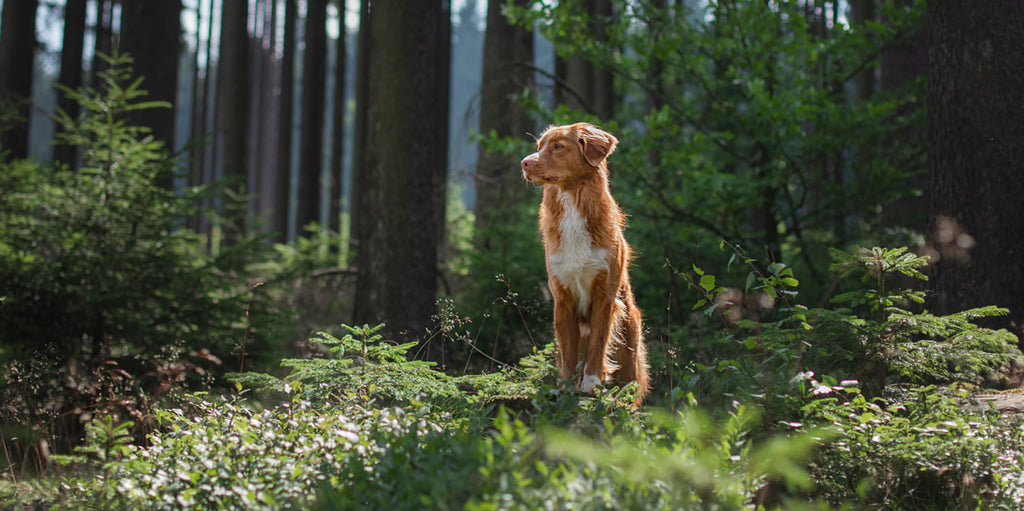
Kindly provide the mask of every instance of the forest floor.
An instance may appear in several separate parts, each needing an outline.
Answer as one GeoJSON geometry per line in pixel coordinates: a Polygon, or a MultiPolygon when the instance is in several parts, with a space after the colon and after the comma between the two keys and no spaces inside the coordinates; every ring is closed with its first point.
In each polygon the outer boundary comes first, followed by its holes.
{"type": "Polygon", "coordinates": [[[995,409],[1004,415],[1024,413],[1024,389],[1013,389],[1008,391],[997,393],[978,394],[972,397],[974,402],[968,404],[968,408],[974,411],[983,411],[991,409],[995,409]]]}

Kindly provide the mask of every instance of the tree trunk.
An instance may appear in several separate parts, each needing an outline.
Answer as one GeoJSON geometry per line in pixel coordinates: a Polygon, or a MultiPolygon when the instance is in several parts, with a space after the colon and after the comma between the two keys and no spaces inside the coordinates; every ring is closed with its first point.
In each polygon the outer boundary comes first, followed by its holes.
{"type": "MultiPolygon", "coordinates": [[[[174,152],[175,114],[181,33],[180,18],[182,5],[180,0],[163,0],[156,2],[149,0],[122,0],[120,50],[133,58],[134,75],[144,77],[142,88],[148,92],[147,100],[165,101],[170,104],[170,108],[152,108],[132,111],[131,122],[136,125],[148,127],[155,139],[164,143],[164,149],[174,152]]],[[[172,175],[161,178],[161,184],[166,187],[172,186],[172,175]]]]}
{"type": "Polygon", "coordinates": [[[277,39],[278,1],[268,0],[263,4],[264,14],[263,40],[266,42],[258,47],[262,70],[258,77],[260,98],[257,116],[260,118],[258,151],[259,159],[257,166],[258,181],[259,185],[256,211],[262,215],[268,215],[268,222],[260,226],[263,233],[277,232],[272,220],[276,214],[275,201],[276,190],[277,144],[268,142],[275,140],[280,129],[278,115],[280,109],[277,96],[276,77],[276,49],[277,39]]]}
{"type": "Polygon", "coordinates": [[[575,110],[594,113],[594,65],[580,54],[573,54],[564,59],[565,85],[569,90],[563,96],[566,105],[575,110]]]}
{"type": "MultiPolygon", "coordinates": [[[[355,87],[356,105],[354,124],[351,187],[351,218],[349,255],[354,259],[350,263],[356,265],[360,263],[358,255],[364,240],[368,240],[372,232],[372,223],[369,218],[364,221],[365,213],[371,205],[369,198],[361,193],[362,190],[369,190],[376,187],[376,179],[368,170],[364,157],[367,138],[367,113],[369,89],[368,85],[370,48],[371,43],[370,0],[361,0],[358,38],[357,42],[355,87]]],[[[369,313],[360,309],[364,304],[355,303],[353,317],[365,317],[369,313]]]]}
{"type": "MultiPolygon", "coordinates": [[[[357,258],[358,275],[355,302],[356,323],[387,322],[390,336],[404,339],[423,338],[435,312],[438,272],[437,250],[443,213],[444,180],[438,167],[445,161],[447,111],[447,65],[449,10],[447,1],[410,3],[388,2],[374,3],[369,13],[368,74],[359,79],[374,85],[366,91],[365,138],[361,175],[353,195],[362,197],[357,258]]],[[[430,346],[425,353],[435,361],[442,353],[430,346]]]]}
{"type": "Polygon", "coordinates": [[[275,193],[272,217],[272,230],[277,233],[275,240],[279,242],[288,242],[290,199],[293,115],[293,99],[295,40],[295,27],[297,16],[297,0],[285,0],[284,25],[282,40],[282,52],[280,78],[280,89],[277,146],[278,144],[275,175],[275,193]]]}
{"type": "MultiPolygon", "coordinates": [[[[206,15],[209,20],[205,37],[200,39],[197,33],[197,41],[204,40],[203,49],[197,48],[195,61],[196,75],[196,99],[193,106],[193,139],[202,140],[191,152],[193,158],[190,180],[191,186],[200,186],[211,183],[212,168],[218,137],[209,135],[215,130],[216,120],[216,92],[214,88],[216,83],[213,59],[214,2],[210,2],[206,15]],[[204,52],[205,68],[199,66],[199,51],[204,52]]],[[[199,214],[194,217],[190,223],[191,227],[199,233],[210,234],[210,223],[207,215],[199,214]]],[[[211,205],[209,199],[201,199],[198,206],[208,209],[211,205]]],[[[202,9],[197,6],[197,26],[202,15],[202,9]]]]}
{"type": "Polygon", "coordinates": [[[0,127],[0,151],[9,151],[8,157],[14,159],[27,158],[30,107],[35,50],[37,45],[35,29],[36,15],[38,4],[37,0],[9,1],[3,3],[2,20],[0,24],[0,119],[14,113],[15,118],[5,126],[0,127]]]}
{"type": "MultiPolygon", "coordinates": [[[[514,26],[500,13],[504,0],[488,0],[480,100],[479,132],[486,136],[493,133],[499,137],[524,137],[533,127],[531,118],[515,101],[516,96],[533,85],[532,59],[533,51],[533,30],[514,26]]],[[[496,223],[505,224],[514,222],[516,206],[530,197],[529,188],[520,185],[519,157],[490,153],[482,146],[478,155],[476,179],[477,200],[475,228],[477,247],[490,253],[505,254],[507,245],[514,242],[492,228],[496,223]]],[[[516,6],[529,6],[529,0],[516,0],[516,6]]]]}
{"type": "MultiPolygon", "coordinates": [[[[68,0],[64,13],[63,45],[61,55],[61,69],[59,79],[60,84],[74,91],[82,86],[84,40],[87,0],[68,0]]],[[[54,152],[55,160],[70,168],[74,167],[77,156],[77,148],[72,145],[61,144],[56,146],[54,152]]],[[[77,102],[72,99],[66,97],[61,93],[58,100],[58,107],[73,119],[77,118],[80,110],[77,102]]],[[[63,132],[63,126],[57,125],[57,133],[63,132]]]]}
{"type": "Polygon", "coordinates": [[[326,51],[326,12],[327,0],[308,0],[305,28],[305,45],[301,101],[302,109],[301,116],[300,161],[297,203],[297,228],[301,230],[310,223],[319,221],[321,208],[321,192],[323,145],[325,75],[326,51]]]}
{"type": "MultiPolygon", "coordinates": [[[[875,90],[875,67],[867,67],[857,73],[854,77],[854,84],[856,96],[859,101],[866,101],[870,99],[875,90]]],[[[875,22],[874,7],[874,0],[851,0],[850,7],[852,21],[855,26],[863,26],[868,22],[875,22]]]]}
{"type": "MultiPolygon", "coordinates": [[[[262,211],[259,207],[259,195],[263,180],[259,171],[262,159],[261,146],[260,142],[265,119],[261,117],[262,91],[261,85],[264,67],[262,56],[262,43],[264,36],[265,21],[264,10],[266,0],[250,0],[253,11],[251,17],[253,22],[252,30],[248,37],[249,89],[248,144],[247,190],[249,194],[247,208],[250,214],[258,215],[262,211]]],[[[262,225],[255,226],[260,232],[264,231],[262,225]]]]}
{"type": "MultiPolygon", "coordinates": [[[[919,78],[928,75],[928,51],[925,44],[925,26],[888,46],[882,51],[881,60],[879,87],[883,91],[895,94],[901,94],[901,90],[919,78]]],[[[886,207],[885,215],[891,219],[890,224],[905,226],[922,233],[928,229],[928,189],[930,185],[923,157],[921,163],[910,168],[906,165],[902,166],[902,170],[920,172],[909,185],[924,192],[919,195],[908,196],[886,207]]],[[[924,120],[906,128],[895,134],[886,144],[891,150],[885,151],[889,154],[905,153],[907,148],[919,148],[925,143],[924,120]]],[[[903,106],[895,115],[906,116],[911,113],[925,111],[924,98],[915,93],[916,100],[903,106]]],[[[909,7],[913,0],[897,0],[897,4],[909,7]]],[[[902,93],[902,97],[909,97],[907,93],[902,93]]]]}
{"type": "Polygon", "coordinates": [[[934,254],[942,259],[933,268],[935,290],[934,307],[941,314],[976,306],[995,305],[1011,309],[1011,319],[1018,325],[1024,323],[1024,268],[1019,262],[1024,255],[1024,227],[1021,197],[1024,193],[1024,79],[1024,3],[987,1],[968,4],[936,2],[927,6],[929,175],[932,183],[929,205],[934,254]]]}
{"type": "Polygon", "coordinates": [[[225,220],[222,225],[224,241],[230,244],[246,235],[246,218],[248,214],[248,204],[246,199],[249,158],[248,140],[249,134],[250,87],[249,62],[249,40],[247,28],[248,0],[223,0],[220,49],[219,86],[222,124],[221,129],[223,140],[223,175],[231,192],[224,198],[223,213],[225,220]]]}
{"type": "Polygon", "coordinates": [[[97,18],[94,33],[95,36],[93,57],[91,69],[91,85],[96,88],[102,87],[102,82],[99,78],[99,74],[107,68],[107,64],[99,55],[111,55],[113,48],[113,34],[114,0],[96,0],[97,6],[97,18]]]}
{"type": "MultiPolygon", "coordinates": [[[[581,52],[563,58],[561,63],[556,62],[556,74],[562,82],[556,92],[556,101],[563,103],[571,108],[596,115],[599,119],[609,119],[613,118],[616,99],[613,84],[613,75],[610,70],[605,69],[588,59],[581,52]]],[[[612,3],[608,0],[595,0],[572,8],[582,9],[585,13],[589,29],[598,43],[606,45],[608,40],[606,28],[613,15],[612,3]]]]}
{"type": "Polygon", "coordinates": [[[343,191],[341,184],[343,169],[344,145],[344,117],[346,106],[345,90],[346,84],[346,43],[345,2],[340,0],[338,26],[339,35],[335,48],[335,77],[333,94],[334,98],[332,117],[331,161],[329,167],[329,188],[328,219],[327,228],[334,233],[340,233],[341,228],[340,224],[341,204],[343,191]]]}
{"type": "MultiPolygon", "coordinates": [[[[593,65],[593,75],[592,79],[593,85],[593,101],[594,113],[599,119],[608,120],[613,119],[616,100],[616,96],[614,88],[614,79],[611,71],[599,65],[593,65]]],[[[594,29],[595,38],[600,45],[608,45],[607,25],[612,21],[613,13],[611,0],[597,0],[591,3],[591,23],[594,29]]]]}

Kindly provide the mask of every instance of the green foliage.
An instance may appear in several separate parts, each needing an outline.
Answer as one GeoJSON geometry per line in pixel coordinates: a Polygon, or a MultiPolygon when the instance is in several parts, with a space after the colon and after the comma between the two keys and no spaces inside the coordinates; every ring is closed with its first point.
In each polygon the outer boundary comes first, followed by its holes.
{"type": "Polygon", "coordinates": [[[139,428],[149,427],[153,405],[171,389],[188,382],[205,384],[221,360],[231,360],[241,339],[248,338],[247,354],[251,362],[267,354],[266,329],[271,320],[246,282],[244,263],[262,252],[258,240],[246,240],[212,255],[206,249],[206,241],[182,225],[187,216],[201,213],[192,206],[197,197],[214,197],[216,189],[187,190],[181,196],[159,184],[172,178],[175,160],[144,128],[128,125],[128,114],[135,110],[169,106],[163,103],[145,101],[140,79],[132,79],[128,57],[107,58],[108,67],[99,75],[100,90],[63,91],[83,107],[77,119],[60,112],[56,119],[64,126],[57,142],[80,147],[81,161],[79,168],[43,167],[31,160],[5,162],[0,169],[0,297],[0,337],[3,386],[0,424],[31,426],[33,433],[21,437],[28,442],[46,440],[53,449],[66,452],[80,439],[82,425],[94,414],[122,413],[131,417],[139,428]]]}
{"type": "Polygon", "coordinates": [[[887,289],[887,279],[896,274],[915,279],[926,281],[928,277],[919,271],[928,264],[928,257],[915,255],[906,247],[891,249],[875,247],[870,249],[857,249],[851,254],[835,249],[830,250],[833,260],[830,270],[839,273],[840,279],[858,273],[863,282],[873,281],[874,288],[847,292],[833,297],[831,302],[839,304],[849,304],[852,308],[867,304],[872,312],[882,318],[890,308],[924,303],[924,292],[909,288],[894,291],[887,289]]]}
{"type": "Polygon", "coordinates": [[[431,369],[433,363],[415,360],[406,360],[406,353],[416,346],[416,342],[401,344],[385,341],[379,333],[384,325],[355,327],[342,325],[348,333],[340,339],[323,331],[310,341],[327,352],[323,358],[285,359],[281,365],[292,370],[283,381],[264,375],[253,376],[245,374],[228,376],[247,385],[258,385],[257,391],[280,390],[299,383],[305,398],[320,403],[332,403],[351,395],[368,395],[387,403],[398,402],[409,402],[421,394],[429,395],[434,399],[457,395],[459,389],[445,374],[431,369]]]}
{"type": "Polygon", "coordinates": [[[800,406],[789,408],[786,417],[762,414],[763,400],[736,400],[712,414],[698,407],[694,395],[684,395],[678,412],[634,413],[629,388],[583,395],[554,386],[551,347],[524,359],[513,371],[453,378],[405,358],[412,344],[391,344],[379,336],[380,326],[344,327],[345,336],[320,335],[317,342],[330,357],[289,364],[294,372],[283,380],[253,372],[234,376],[240,383],[276,389],[284,401],[268,410],[235,396],[193,395],[185,406],[159,411],[159,426],[142,446],[128,445],[130,425],[105,415],[89,423],[87,443],[73,456],[60,458],[64,475],[39,482],[0,483],[0,496],[10,503],[65,509],[87,506],[123,509],[237,508],[388,509],[825,509],[827,505],[930,510],[983,504],[994,509],[1012,509],[1021,492],[1017,467],[1024,453],[1024,429],[993,414],[970,414],[964,405],[967,394],[949,396],[935,387],[891,387],[884,400],[867,400],[856,387],[803,373],[784,389],[800,406]],[[358,379],[384,368],[406,392],[358,379]],[[439,388],[452,395],[430,395],[439,388]],[[424,372],[436,373],[424,384],[424,372]]]}
{"type": "Polygon", "coordinates": [[[803,3],[714,1],[696,4],[614,0],[611,19],[592,20],[585,2],[536,0],[528,7],[508,7],[509,17],[522,26],[538,26],[562,58],[580,57],[613,74],[619,100],[613,119],[601,119],[562,107],[546,110],[536,97],[525,103],[545,122],[558,124],[589,119],[616,133],[621,142],[610,162],[613,193],[631,217],[630,240],[642,255],[633,274],[643,310],[663,309],[662,293],[643,291],[665,289],[668,276],[660,266],[667,255],[677,260],[703,261],[700,240],[708,235],[768,249],[777,260],[789,259],[814,290],[828,285],[821,264],[829,247],[863,239],[870,244],[892,224],[881,215],[885,205],[913,194],[910,178],[924,170],[924,151],[908,137],[923,133],[923,80],[908,82],[903,89],[877,91],[866,100],[852,94],[851,79],[859,73],[872,73],[880,64],[879,54],[890,45],[923,28],[924,2],[879,2],[876,21],[855,25],[843,21],[829,22],[830,6],[808,11],[803,3]],[[604,37],[594,37],[594,26],[604,26],[604,37]]]}
{"type": "Polygon", "coordinates": [[[106,508],[189,509],[193,508],[244,509],[279,509],[283,507],[308,508],[319,486],[346,480],[355,458],[380,456],[390,443],[406,436],[422,434],[423,429],[439,430],[439,426],[430,426],[421,415],[397,409],[371,409],[354,402],[347,403],[344,409],[317,410],[299,398],[272,410],[260,410],[232,400],[203,398],[197,396],[188,408],[162,411],[160,415],[163,431],[151,435],[148,448],[134,447],[108,470],[101,474],[77,473],[65,479],[60,507],[70,509],[85,505],[106,508]]]}
{"type": "MultiPolygon", "coordinates": [[[[728,348],[712,363],[697,364],[698,371],[738,376],[738,380],[718,378],[714,383],[751,396],[763,397],[774,406],[793,407],[817,392],[805,385],[812,381],[858,381],[869,396],[878,396],[895,377],[900,381],[920,384],[962,382],[978,384],[1019,356],[1015,338],[1010,332],[981,327],[973,321],[1006,312],[991,306],[942,316],[900,308],[923,302],[923,291],[892,286],[896,275],[925,280],[920,270],[928,260],[909,253],[907,249],[858,249],[852,254],[833,249],[833,269],[843,277],[856,276],[874,286],[841,293],[832,298],[836,308],[809,307],[796,303],[799,282],[791,268],[781,263],[762,264],[744,255],[740,248],[723,242],[722,247],[733,253],[732,259],[751,268],[742,289],[720,285],[714,276],[694,265],[693,273],[682,277],[704,296],[693,306],[707,316],[718,318],[725,326],[718,344],[728,348]],[[796,396],[796,402],[784,404],[796,396]]],[[[702,384],[698,374],[684,380],[684,387],[702,384]]]]}
{"type": "MultiPolygon", "coordinates": [[[[482,438],[471,434],[430,434],[416,441],[395,442],[375,466],[354,470],[354,484],[339,487],[322,497],[320,509],[350,509],[358,506],[386,509],[456,508],[475,509],[738,509],[750,502],[753,489],[763,482],[770,459],[777,462],[771,474],[798,459],[807,440],[776,439],[779,444],[769,442],[748,459],[749,444],[744,438],[743,419],[718,426],[684,415],[677,419],[664,419],[648,431],[638,428],[629,434],[606,432],[613,443],[597,442],[560,430],[549,430],[538,434],[522,422],[501,413],[488,434],[482,438]]],[[[793,478],[806,481],[806,474],[796,468],[793,478]]]]}
{"type": "MultiPolygon", "coordinates": [[[[905,395],[891,395],[886,399],[869,400],[855,393],[845,402],[833,397],[813,401],[804,408],[807,420],[831,424],[841,439],[827,445],[811,468],[819,484],[822,497],[834,503],[855,502],[859,508],[932,509],[966,508],[978,504],[985,493],[999,492],[998,439],[1005,427],[997,413],[989,416],[967,416],[962,412],[968,394],[950,395],[932,386],[905,388],[905,395]]],[[[1019,454],[1019,445],[1013,448],[1019,454]]]]}
{"type": "Polygon", "coordinates": [[[466,416],[470,406],[485,406],[508,401],[523,402],[554,381],[553,358],[554,346],[550,345],[522,359],[519,366],[509,366],[498,372],[488,374],[452,376],[434,369],[432,362],[409,359],[418,342],[396,343],[385,339],[378,333],[384,325],[355,327],[342,325],[347,334],[340,338],[322,331],[310,342],[321,350],[323,356],[300,359],[285,359],[280,364],[291,371],[283,378],[254,372],[228,374],[230,379],[262,396],[280,396],[299,389],[303,398],[318,404],[331,405],[357,398],[384,405],[406,406],[430,403],[457,416],[466,416]]]}
{"type": "MultiPolygon", "coordinates": [[[[472,337],[479,350],[475,350],[463,343],[452,345],[453,351],[475,368],[492,367],[494,362],[511,363],[538,347],[537,340],[541,334],[551,329],[551,304],[542,298],[546,292],[544,250],[537,228],[537,212],[540,199],[538,195],[533,198],[492,214],[498,221],[491,222],[485,229],[475,225],[472,235],[478,245],[463,255],[467,265],[464,278],[460,279],[461,286],[457,295],[460,306],[476,327],[472,337]],[[483,239],[500,240],[484,246],[483,239]],[[480,352],[487,353],[487,357],[476,357],[480,352]]],[[[520,143],[495,141],[488,144],[494,150],[515,154],[527,147],[520,143]]],[[[481,208],[494,206],[481,204],[481,208]]]]}
{"type": "Polygon", "coordinates": [[[644,497],[638,502],[623,502],[625,508],[716,509],[739,509],[748,505],[769,480],[779,481],[785,487],[795,491],[809,490],[814,486],[802,464],[824,439],[821,432],[777,437],[758,442],[750,438],[751,429],[757,422],[757,412],[751,407],[740,405],[729,411],[725,419],[716,422],[698,408],[688,408],[674,416],[660,415],[625,435],[616,435],[596,441],[579,438],[562,432],[553,432],[548,440],[547,453],[594,463],[599,467],[612,468],[612,480],[644,497]]]}

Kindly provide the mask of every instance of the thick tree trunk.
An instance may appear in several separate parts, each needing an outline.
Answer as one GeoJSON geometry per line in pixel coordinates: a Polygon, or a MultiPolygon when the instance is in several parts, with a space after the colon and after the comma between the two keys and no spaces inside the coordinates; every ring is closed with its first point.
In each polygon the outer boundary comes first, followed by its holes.
{"type": "Polygon", "coordinates": [[[248,0],[224,0],[223,6],[220,51],[220,83],[221,129],[223,140],[223,174],[232,192],[223,203],[225,221],[222,225],[225,242],[229,244],[245,235],[248,210],[246,197],[249,160],[249,112],[250,106],[249,39],[247,30],[248,0]]]}
{"type": "Polygon", "coordinates": [[[5,117],[11,114],[15,116],[0,133],[0,151],[9,151],[9,158],[19,159],[27,157],[31,90],[36,43],[35,20],[38,4],[37,0],[4,1],[0,29],[0,115],[5,117]]]}
{"type": "MultiPolygon", "coordinates": [[[[437,168],[445,162],[447,110],[447,65],[449,10],[447,1],[410,3],[375,2],[369,14],[368,71],[360,80],[374,85],[366,91],[365,138],[358,188],[353,193],[363,198],[360,202],[357,255],[358,276],[355,303],[356,323],[386,322],[391,336],[406,339],[423,338],[434,314],[438,280],[437,251],[443,218],[444,173],[437,168]]],[[[436,359],[441,353],[428,347],[428,357],[436,359]]]]}
{"type": "MultiPolygon", "coordinates": [[[[180,0],[163,0],[156,2],[149,0],[122,0],[120,50],[133,58],[134,75],[145,77],[142,86],[148,93],[147,100],[165,101],[170,104],[170,108],[154,108],[132,111],[131,122],[150,129],[154,139],[163,142],[165,150],[174,151],[175,114],[181,33],[180,18],[182,5],[180,0]]],[[[167,176],[160,181],[166,188],[172,185],[171,175],[167,176]]]]}
{"type": "Polygon", "coordinates": [[[934,308],[945,313],[974,306],[997,305],[1011,309],[1011,319],[1021,326],[1024,316],[1024,266],[1019,263],[1024,256],[1024,211],[1020,197],[1024,196],[1024,73],[1024,3],[983,1],[971,3],[937,2],[928,5],[927,36],[929,74],[928,103],[929,174],[932,186],[929,204],[934,254],[942,258],[933,268],[934,308]]]}
{"type": "MultiPolygon", "coordinates": [[[[79,89],[83,82],[83,55],[87,0],[68,0],[65,6],[64,16],[63,45],[61,55],[61,69],[59,79],[60,84],[72,90],[79,89]]],[[[54,148],[55,160],[71,168],[74,167],[77,156],[77,147],[70,145],[61,144],[54,148]]],[[[77,102],[72,99],[66,97],[61,93],[58,102],[58,107],[73,119],[77,118],[80,110],[77,102]]],[[[62,126],[57,125],[57,133],[63,131],[62,126]]]]}
{"type": "Polygon", "coordinates": [[[305,235],[304,227],[313,222],[318,222],[320,218],[323,145],[324,105],[326,48],[326,10],[327,0],[310,0],[307,5],[307,14],[305,26],[305,47],[301,98],[302,111],[300,145],[300,160],[297,205],[297,225],[301,234],[305,235]]]}

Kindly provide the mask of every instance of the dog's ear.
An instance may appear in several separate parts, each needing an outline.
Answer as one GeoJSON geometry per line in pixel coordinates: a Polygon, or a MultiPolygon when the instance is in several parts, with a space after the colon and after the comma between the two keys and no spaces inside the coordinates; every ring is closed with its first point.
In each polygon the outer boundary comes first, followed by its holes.
{"type": "Polygon", "coordinates": [[[581,144],[584,157],[590,166],[596,167],[615,150],[618,140],[610,134],[591,125],[585,125],[579,129],[579,143],[581,144]]]}

